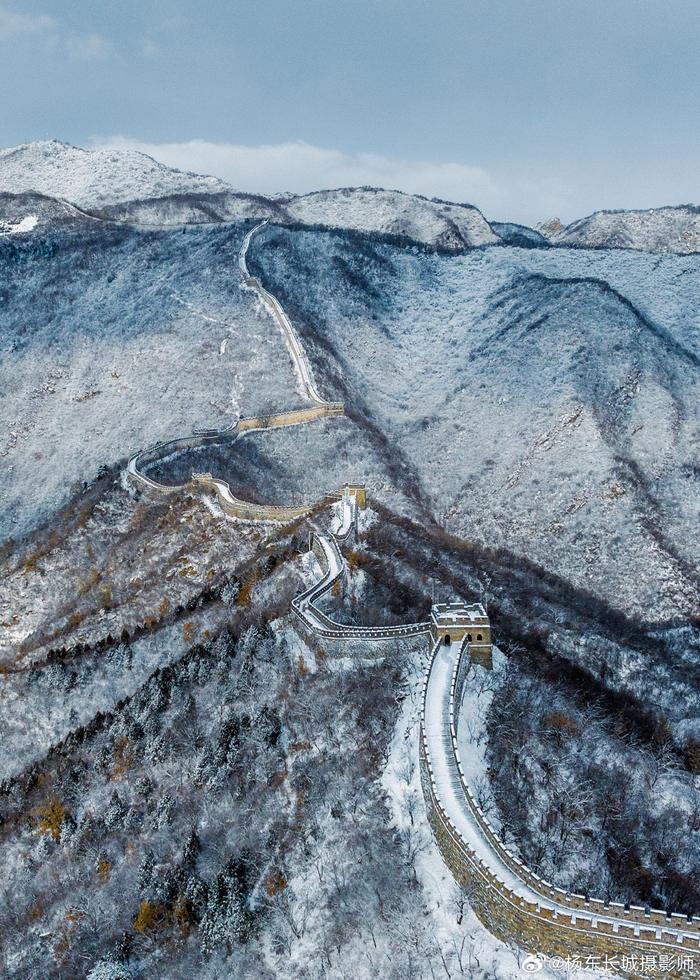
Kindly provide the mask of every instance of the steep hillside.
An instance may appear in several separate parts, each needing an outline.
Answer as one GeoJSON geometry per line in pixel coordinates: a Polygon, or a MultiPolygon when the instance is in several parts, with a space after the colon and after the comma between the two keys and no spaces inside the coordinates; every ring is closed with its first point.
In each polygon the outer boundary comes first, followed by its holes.
{"type": "MultiPolygon", "coordinates": [[[[0,606],[13,612],[24,641],[2,659],[0,720],[7,735],[0,750],[0,834],[6,859],[0,868],[0,950],[8,977],[82,976],[102,959],[124,980],[143,975],[227,976],[243,965],[250,975],[320,980],[329,961],[361,978],[431,976],[439,967],[480,980],[520,975],[514,955],[477,923],[435,852],[419,795],[416,728],[422,650],[396,644],[382,658],[360,646],[335,652],[296,633],[288,602],[311,573],[303,526],[277,528],[229,522],[189,497],[149,503],[125,492],[116,474],[105,474],[96,485],[72,498],[58,520],[0,558],[0,606]],[[308,947],[323,949],[323,960],[309,964],[308,947]]],[[[571,725],[582,721],[582,704],[600,728],[612,716],[605,762],[619,758],[621,738],[631,742],[624,759],[657,779],[664,795],[648,792],[634,804],[661,803],[664,820],[676,819],[675,801],[698,803],[689,773],[656,771],[646,754],[657,735],[670,733],[668,718],[655,718],[637,698],[639,689],[673,693],[672,725],[690,706],[696,731],[697,672],[670,635],[655,635],[515,556],[474,546],[380,508],[366,515],[340,603],[347,617],[366,619],[376,602],[401,604],[404,622],[430,592],[488,597],[499,639],[527,675],[516,689],[518,714],[499,737],[533,740],[526,718],[556,690],[555,706],[572,712],[571,725]],[[607,663],[611,681],[623,659],[630,688],[618,695],[601,680],[607,663]],[[587,669],[572,670],[566,646],[587,651],[587,669]]],[[[606,858],[612,865],[644,849],[655,814],[650,809],[638,826],[625,823],[606,858]]],[[[679,846],[667,870],[695,868],[697,844],[674,823],[665,828],[664,846],[679,846]]],[[[507,831],[519,832],[530,855],[523,825],[529,813],[521,784],[502,781],[509,798],[507,831]]],[[[594,795],[577,794],[578,822],[570,829],[580,855],[594,795]]],[[[566,776],[566,728],[561,734],[551,793],[566,776]]],[[[527,771],[517,770],[523,782],[541,758],[528,743],[527,771]]],[[[554,722],[545,717],[533,734],[556,739],[554,722]]],[[[610,875],[609,894],[638,885],[610,875]]],[[[573,748],[570,753],[587,781],[593,770],[573,748]]],[[[494,762],[509,765],[514,754],[507,749],[494,762]]],[[[552,818],[551,853],[561,825],[552,818]]],[[[511,683],[502,711],[515,702],[511,683]]]]}
{"type": "Polygon", "coordinates": [[[228,188],[219,178],[189,174],[164,166],[143,153],[129,150],[98,150],[88,151],[53,139],[0,150],[0,186],[3,191],[14,193],[33,191],[67,200],[81,207],[89,208],[108,203],[163,196],[176,193],[219,192],[228,188]]]}
{"type": "Polygon", "coordinates": [[[650,259],[635,267],[633,258],[601,253],[500,249],[452,258],[421,254],[348,235],[268,230],[257,242],[253,260],[265,281],[283,296],[301,324],[320,371],[331,376],[337,392],[390,447],[398,485],[412,489],[439,522],[461,536],[520,553],[643,618],[671,617],[691,611],[697,600],[697,471],[698,375],[697,326],[687,320],[698,287],[687,258],[671,259],[656,271],[650,259]],[[684,303],[678,303],[678,282],[685,282],[684,303]]]}
{"type": "Polygon", "coordinates": [[[496,243],[499,239],[481,213],[474,207],[435,200],[428,200],[419,196],[372,188],[347,188],[324,191],[293,198],[285,202],[287,212],[292,220],[305,224],[315,224],[396,235],[450,250],[496,243]]]}
{"type": "Polygon", "coordinates": [[[627,248],[653,252],[669,252],[684,254],[700,252],[700,208],[691,205],[644,210],[616,211],[601,211],[574,222],[563,228],[557,223],[539,228],[554,244],[601,248],[627,248]]]}
{"type": "Polygon", "coordinates": [[[252,502],[291,505],[316,502],[327,492],[337,489],[347,482],[365,482],[371,495],[382,492],[389,481],[389,470],[381,447],[372,440],[369,433],[352,419],[337,417],[306,425],[250,433],[241,438],[232,446],[230,442],[215,443],[169,457],[146,468],[147,476],[172,486],[186,482],[193,471],[215,474],[228,482],[234,494],[252,502]]]}
{"type": "Polygon", "coordinates": [[[174,233],[148,232],[90,222],[84,227],[0,238],[0,286],[3,310],[0,363],[0,414],[8,424],[0,436],[0,451],[5,473],[0,490],[0,537],[16,536],[38,519],[47,518],[66,498],[73,483],[91,480],[101,469],[160,439],[171,438],[198,426],[224,427],[240,414],[275,411],[300,402],[284,341],[271,319],[241,285],[236,258],[246,228],[231,226],[174,233]]]}
{"type": "MultiPolygon", "coordinates": [[[[349,466],[357,465],[382,500],[464,536],[526,555],[626,609],[652,619],[686,614],[696,601],[698,553],[692,531],[697,514],[697,389],[700,328],[692,311],[698,306],[697,258],[597,251],[501,248],[448,257],[393,245],[355,233],[268,229],[255,239],[251,261],[296,317],[330,396],[344,399],[357,431],[336,430],[349,466]]],[[[2,450],[9,474],[2,487],[4,535],[16,536],[61,503],[69,488],[138,448],[202,425],[221,427],[241,412],[274,411],[300,402],[284,342],[276,326],[241,285],[235,261],[246,226],[146,232],[76,218],[78,226],[29,236],[12,233],[0,241],[4,286],[3,416],[10,421],[2,450]]],[[[258,453],[272,452],[260,492],[278,500],[303,472],[315,475],[298,488],[301,495],[327,489],[333,467],[325,474],[320,458],[341,462],[330,426],[327,445],[311,466],[285,470],[288,446],[295,461],[312,457],[312,432],[262,440],[258,453]]],[[[252,483],[254,438],[242,452],[248,475],[226,466],[226,477],[252,483]]]]}

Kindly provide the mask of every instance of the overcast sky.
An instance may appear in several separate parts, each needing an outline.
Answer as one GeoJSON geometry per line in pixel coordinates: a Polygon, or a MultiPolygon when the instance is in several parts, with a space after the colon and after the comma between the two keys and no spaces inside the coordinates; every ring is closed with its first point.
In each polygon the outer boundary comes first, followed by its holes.
{"type": "Polygon", "coordinates": [[[240,189],[266,192],[364,184],[388,186],[477,204],[490,218],[533,222],[556,215],[567,221],[601,208],[647,207],[700,201],[700,0],[279,0],[117,0],[0,0],[0,144],[6,146],[41,138],[56,138],[84,146],[130,144],[169,164],[222,176],[240,189]]]}

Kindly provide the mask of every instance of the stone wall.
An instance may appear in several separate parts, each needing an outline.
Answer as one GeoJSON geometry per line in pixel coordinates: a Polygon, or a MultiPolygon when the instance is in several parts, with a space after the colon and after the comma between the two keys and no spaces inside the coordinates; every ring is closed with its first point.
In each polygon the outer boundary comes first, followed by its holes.
{"type": "Polygon", "coordinates": [[[227,483],[208,474],[193,474],[189,483],[173,486],[159,483],[142,473],[142,467],[176,453],[218,442],[229,441],[233,443],[238,437],[249,432],[308,423],[327,417],[344,415],[344,406],[340,403],[325,403],[272,415],[240,419],[237,423],[224,430],[201,430],[180,438],[158,443],[133,455],[128,461],[127,476],[130,482],[141,488],[157,494],[171,494],[189,489],[206,488],[216,494],[223,509],[226,513],[242,520],[282,522],[292,520],[309,512],[318,502],[289,506],[261,505],[241,500],[233,495],[227,483]]]}
{"type": "Polygon", "coordinates": [[[254,430],[263,430],[268,428],[285,427],[312,422],[325,417],[344,416],[344,405],[340,403],[324,403],[322,404],[315,404],[306,408],[292,410],[267,416],[260,416],[241,419],[237,426],[237,432],[242,433],[254,430]]]}
{"type": "Polygon", "coordinates": [[[487,928],[501,940],[514,943],[530,952],[566,958],[591,958],[602,967],[607,960],[611,969],[630,977],[640,977],[646,974],[633,963],[645,957],[670,964],[662,975],[675,978],[700,977],[700,920],[653,910],[631,907],[568,893],[542,880],[505,847],[473,798],[462,769],[456,738],[460,700],[469,664],[466,643],[460,651],[452,674],[448,723],[450,743],[455,756],[465,800],[491,847],[518,878],[542,895],[542,902],[534,903],[517,894],[491,870],[483,855],[478,855],[463,839],[440,800],[430,761],[425,726],[425,699],[429,674],[439,645],[435,644],[426,675],[420,729],[419,755],[420,775],[428,819],[443,858],[456,881],[465,889],[475,913],[487,928]],[[616,918],[615,924],[599,920],[598,915],[616,918]],[[546,903],[548,897],[565,911],[559,911],[546,903]]]}
{"type": "Polygon", "coordinates": [[[345,564],[337,544],[332,536],[323,535],[323,539],[334,552],[338,571],[333,575],[322,541],[321,533],[313,529],[312,549],[322,569],[322,578],[295,598],[292,603],[292,611],[313,633],[328,639],[352,640],[357,639],[370,641],[391,639],[412,638],[428,634],[430,629],[429,622],[403,624],[395,626],[380,626],[372,627],[352,626],[334,621],[319,609],[315,603],[330,591],[336,581],[344,574],[345,564]],[[312,618],[307,611],[310,606],[313,610],[312,618]]]}
{"type": "MultiPolygon", "coordinates": [[[[565,916],[543,907],[533,905],[517,895],[491,873],[487,865],[462,839],[439,802],[432,783],[423,740],[421,740],[421,776],[428,818],[441,854],[457,883],[463,887],[476,914],[487,929],[504,942],[513,942],[528,952],[584,960],[591,956],[601,968],[606,960],[620,972],[631,977],[644,975],[634,969],[624,969],[624,960],[654,956],[660,962],[663,955],[679,960],[684,955],[694,958],[696,964],[700,964],[700,948],[696,942],[676,943],[675,933],[670,932],[660,939],[656,939],[656,931],[622,924],[615,933],[609,924],[578,918],[575,913],[565,916]]],[[[696,967],[684,968],[677,962],[677,967],[664,973],[667,977],[686,978],[699,976],[696,967]]]]}
{"type": "Polygon", "coordinates": [[[292,521],[313,509],[314,504],[305,504],[293,506],[262,505],[244,501],[234,496],[231,492],[228,483],[215,478],[210,474],[201,474],[193,473],[190,484],[193,489],[203,489],[208,490],[215,494],[222,509],[229,515],[242,520],[263,522],[267,521],[282,522],[292,521]]]}
{"type": "MultiPolygon", "coordinates": [[[[227,440],[233,441],[241,435],[253,431],[309,423],[323,418],[344,415],[344,404],[326,401],[317,390],[311,368],[300,340],[280,303],[256,278],[249,275],[246,260],[248,248],[253,235],[267,223],[263,221],[246,235],[239,257],[239,266],[247,286],[255,290],[270,310],[283,332],[293,362],[305,392],[312,404],[306,407],[269,415],[241,419],[223,430],[200,430],[180,438],[158,443],[131,456],[127,466],[127,479],[141,488],[154,493],[170,494],[194,487],[207,488],[216,494],[222,507],[227,514],[243,520],[266,521],[287,521],[295,519],[312,510],[316,503],[285,507],[255,504],[241,500],[233,495],[228,484],[208,474],[193,474],[190,483],[177,486],[161,484],[142,473],[143,467],[169,455],[216,442],[227,440]]],[[[356,491],[357,502],[361,491],[364,507],[364,487],[357,486],[356,491]]]]}

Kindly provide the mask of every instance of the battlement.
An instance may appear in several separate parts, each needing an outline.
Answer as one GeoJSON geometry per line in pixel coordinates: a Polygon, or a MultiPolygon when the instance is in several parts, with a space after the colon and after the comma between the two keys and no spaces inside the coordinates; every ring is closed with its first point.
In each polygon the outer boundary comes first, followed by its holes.
{"type": "Polygon", "coordinates": [[[466,639],[469,644],[471,659],[489,669],[492,667],[492,651],[490,622],[484,607],[479,603],[469,604],[459,601],[434,604],[431,609],[431,633],[434,639],[448,645],[452,643],[461,643],[466,639]]]}
{"type": "Polygon", "coordinates": [[[367,501],[365,484],[358,484],[346,483],[339,491],[328,491],[325,496],[325,499],[331,501],[340,501],[346,493],[350,497],[354,498],[355,505],[361,509],[366,508],[367,501]]]}

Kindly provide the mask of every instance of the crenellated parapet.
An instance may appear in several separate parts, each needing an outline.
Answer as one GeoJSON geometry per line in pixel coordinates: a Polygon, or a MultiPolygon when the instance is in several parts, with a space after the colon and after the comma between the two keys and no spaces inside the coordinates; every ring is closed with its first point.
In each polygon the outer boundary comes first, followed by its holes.
{"type": "MultiPolygon", "coordinates": [[[[239,257],[239,265],[245,284],[256,292],[281,329],[302,389],[312,404],[303,408],[293,409],[279,413],[241,418],[224,429],[195,430],[192,434],[156,444],[133,454],[127,463],[127,480],[141,489],[156,494],[171,494],[192,489],[205,489],[214,493],[225,513],[240,520],[285,522],[293,520],[311,511],[322,500],[306,504],[285,506],[258,504],[240,499],[233,494],[228,483],[208,473],[194,473],[187,483],[175,486],[160,483],[147,476],[143,468],[171,455],[215,443],[234,442],[240,437],[255,431],[306,424],[329,417],[339,417],[345,414],[344,403],[326,401],[318,391],[306,353],[294,328],[278,300],[262,286],[257,279],[249,275],[246,259],[248,248],[253,235],[267,223],[263,222],[250,230],[244,240],[239,257]]],[[[365,504],[364,485],[352,485],[356,499],[365,504]]],[[[328,493],[323,499],[336,499],[328,493]]]]}
{"type": "Polygon", "coordinates": [[[460,646],[435,641],[425,676],[419,734],[419,759],[421,780],[428,818],[441,854],[456,881],[464,888],[476,913],[488,929],[504,941],[513,941],[530,952],[608,964],[610,970],[631,977],[644,975],[637,965],[654,959],[667,965],[664,975],[675,978],[700,976],[700,919],[611,902],[567,892],[540,878],[507,847],[475,800],[463,770],[458,744],[459,710],[470,659],[466,638],[460,646]]]}
{"type": "Polygon", "coordinates": [[[335,622],[318,605],[347,572],[338,543],[346,540],[358,525],[358,510],[366,505],[365,487],[351,483],[313,503],[284,506],[258,504],[236,498],[228,484],[209,473],[193,473],[189,482],[175,487],[161,484],[147,476],[143,468],[174,453],[221,441],[233,441],[253,431],[301,424],[344,414],[344,404],[325,401],[318,391],[304,348],[280,302],[249,273],[246,260],[248,245],[261,224],[248,231],[238,260],[245,287],[254,290],[283,332],[301,386],[311,405],[280,413],[241,419],[224,430],[202,430],[137,452],[128,460],[127,478],[136,485],[155,494],[171,494],[188,490],[203,490],[214,494],[225,513],[242,520],[289,522],[309,512],[320,502],[341,502],[339,522],[332,533],[313,527],[311,547],[321,569],[321,577],[292,600],[292,611],[305,628],[319,636],[335,640],[380,641],[429,637],[432,645],[424,680],[419,732],[419,768],[428,819],[441,854],[453,877],[465,890],[476,915],[495,936],[535,953],[592,961],[631,978],[643,976],[645,957],[664,963],[663,976],[675,979],[700,977],[700,918],[630,906],[565,891],[540,878],[505,844],[474,797],[462,765],[458,742],[460,707],[464,685],[472,662],[491,668],[491,626],[482,604],[438,603],[432,607],[430,621],[383,627],[366,627],[335,622]]]}

